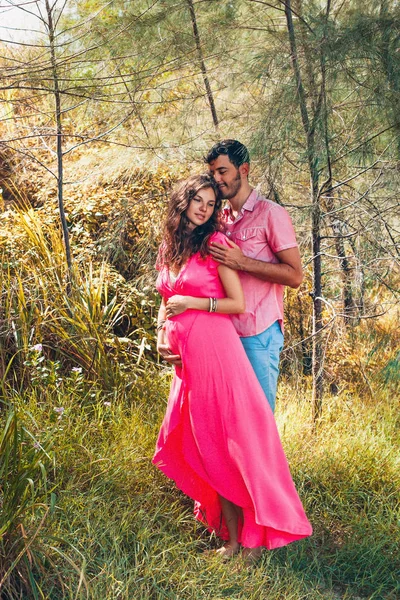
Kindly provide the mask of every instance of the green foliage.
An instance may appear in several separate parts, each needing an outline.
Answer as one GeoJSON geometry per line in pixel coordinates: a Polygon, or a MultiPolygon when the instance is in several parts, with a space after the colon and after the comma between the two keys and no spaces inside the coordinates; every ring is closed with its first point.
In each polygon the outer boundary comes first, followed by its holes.
{"type": "MultiPolygon", "coordinates": [[[[2,413],[0,419],[2,430],[0,441],[0,588],[7,598],[29,598],[36,599],[44,597],[40,581],[43,574],[58,556],[64,557],[62,545],[68,547],[68,542],[55,537],[50,524],[54,518],[57,498],[54,492],[55,467],[54,454],[51,449],[54,435],[54,428],[41,429],[30,413],[21,405],[16,404],[18,397],[14,397],[12,406],[5,404],[6,390],[3,381],[3,396],[2,413]]],[[[60,591],[64,587],[61,574],[54,573],[60,591]]],[[[80,572],[80,568],[70,559],[70,563],[76,571],[80,572]]],[[[80,588],[84,580],[82,576],[80,588]]]]}
{"type": "MultiPolygon", "coordinates": [[[[47,393],[44,386],[38,403],[36,392],[24,397],[25,411],[31,411],[36,440],[42,442],[47,432],[51,432],[52,456],[56,456],[56,468],[47,466],[48,490],[56,484],[57,501],[53,512],[46,522],[46,538],[41,537],[41,544],[52,536],[63,539],[63,545],[55,545],[65,556],[45,562],[46,568],[35,571],[37,585],[45,597],[54,600],[79,596],[100,600],[123,598],[164,598],[194,600],[205,598],[229,598],[237,600],[273,600],[280,598],[323,600],[359,598],[393,599],[399,591],[396,573],[399,567],[396,549],[399,542],[395,516],[398,506],[399,470],[396,442],[398,418],[395,402],[383,394],[369,402],[350,395],[328,398],[323,420],[316,432],[311,431],[309,404],[301,400],[309,392],[302,388],[295,390],[284,384],[280,386],[277,421],[294,479],[314,528],[312,538],[266,554],[259,565],[249,572],[241,569],[239,560],[222,564],[212,555],[202,552],[216,544],[194,521],[191,501],[183,496],[150,462],[170,383],[170,374],[151,369],[138,378],[133,389],[117,388],[115,400],[105,402],[101,391],[89,404],[83,390],[71,383],[47,393]],[[79,574],[68,561],[82,565],[79,553],[84,557],[85,587],[79,593],[79,574]]],[[[41,507],[30,511],[39,518],[43,513],[41,507]]],[[[26,580],[25,598],[30,598],[29,584],[26,580]]]]}
{"type": "Polygon", "coordinates": [[[43,220],[40,212],[25,208],[18,212],[8,214],[8,224],[13,224],[15,235],[7,239],[3,247],[3,264],[9,267],[0,273],[2,280],[2,328],[0,338],[0,356],[3,374],[7,372],[20,385],[34,385],[48,377],[48,385],[57,385],[57,371],[70,372],[72,367],[83,368],[86,377],[109,389],[129,372],[132,385],[136,374],[127,363],[141,363],[144,357],[154,356],[154,326],[157,307],[156,293],[154,287],[154,266],[157,244],[155,236],[159,234],[160,193],[165,194],[165,187],[171,184],[166,180],[163,188],[162,177],[158,184],[160,192],[150,188],[150,199],[145,199],[144,192],[150,181],[138,178],[135,183],[131,182],[128,197],[114,197],[121,186],[117,183],[108,192],[114,198],[113,215],[108,215],[109,205],[102,196],[93,196],[91,207],[71,202],[71,231],[74,257],[78,261],[71,290],[66,294],[66,274],[63,249],[55,215],[50,214],[43,220]],[[31,349],[39,344],[42,350],[39,354],[31,349]]]}

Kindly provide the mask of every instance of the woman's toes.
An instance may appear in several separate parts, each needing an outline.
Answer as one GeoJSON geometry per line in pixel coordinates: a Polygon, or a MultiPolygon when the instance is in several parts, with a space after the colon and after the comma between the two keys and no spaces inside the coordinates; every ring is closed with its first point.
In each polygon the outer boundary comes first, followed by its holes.
{"type": "Polygon", "coordinates": [[[230,544],[228,543],[223,546],[217,550],[216,549],[216,554],[221,558],[224,560],[228,560],[234,556],[239,552],[240,548],[240,544],[230,544]]]}

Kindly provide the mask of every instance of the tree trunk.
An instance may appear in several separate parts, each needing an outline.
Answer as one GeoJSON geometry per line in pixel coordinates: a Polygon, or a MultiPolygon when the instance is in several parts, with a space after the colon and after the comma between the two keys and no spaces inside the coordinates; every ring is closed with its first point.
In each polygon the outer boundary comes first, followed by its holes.
{"type": "Polygon", "coordinates": [[[365,278],[365,273],[363,263],[360,257],[360,253],[357,248],[356,241],[350,236],[349,241],[354,256],[356,261],[356,270],[354,279],[356,292],[356,304],[359,317],[365,314],[365,295],[366,291],[365,278]]]}
{"type": "Polygon", "coordinates": [[[400,111],[399,90],[399,84],[398,71],[396,74],[396,61],[394,58],[396,52],[398,52],[398,32],[396,27],[392,25],[389,12],[388,0],[381,0],[379,14],[380,18],[381,38],[381,47],[378,55],[381,61],[383,69],[385,73],[388,86],[391,92],[391,100],[392,118],[395,124],[395,128],[397,133],[397,148],[398,154],[400,157],[400,122],[399,115],[400,111]]]}
{"type": "Polygon", "coordinates": [[[189,8],[192,24],[198,57],[200,67],[202,72],[204,84],[206,89],[207,96],[211,112],[214,125],[217,130],[219,124],[216,110],[213,96],[207,73],[207,71],[205,63],[198,30],[196,16],[193,3],[193,0],[186,0],[189,8]]]}
{"type": "Polygon", "coordinates": [[[68,292],[70,289],[72,274],[72,263],[68,229],[65,214],[63,198],[63,163],[62,140],[61,102],[55,48],[55,32],[53,20],[52,8],[50,7],[49,0],[45,0],[47,16],[48,37],[49,37],[51,60],[53,81],[54,85],[55,110],[57,137],[57,169],[58,173],[57,178],[58,200],[58,205],[62,227],[64,243],[68,268],[68,292]]]}
{"type": "Polygon", "coordinates": [[[291,53],[291,63],[297,86],[298,101],[307,144],[307,157],[310,176],[312,211],[312,242],[313,264],[313,289],[312,293],[313,305],[313,362],[312,366],[313,384],[312,404],[314,422],[320,417],[322,412],[323,384],[323,354],[322,337],[320,333],[323,326],[322,315],[321,255],[320,251],[321,239],[321,211],[320,207],[318,159],[315,147],[315,122],[318,115],[314,114],[312,122],[310,122],[304,88],[298,59],[296,37],[292,16],[291,1],[287,0],[285,4],[285,13],[291,53]]]}
{"type": "Polygon", "coordinates": [[[338,258],[342,282],[342,299],[344,323],[347,325],[351,322],[355,312],[355,307],[353,295],[352,274],[343,239],[344,235],[341,221],[328,213],[334,212],[336,206],[333,197],[329,194],[333,193],[328,189],[324,196],[325,204],[328,215],[329,225],[333,233],[336,253],[338,258]]]}
{"type": "Polygon", "coordinates": [[[298,293],[297,298],[298,307],[299,323],[298,321],[299,329],[299,334],[301,342],[302,362],[302,372],[304,376],[308,376],[312,374],[312,354],[310,351],[310,344],[306,340],[307,332],[304,326],[304,312],[300,295],[298,293]]]}
{"type": "Polygon", "coordinates": [[[344,242],[344,235],[341,221],[334,216],[335,205],[332,188],[333,184],[333,180],[329,134],[328,113],[326,86],[326,71],[325,56],[323,52],[323,44],[321,44],[321,56],[320,60],[322,81],[321,82],[321,109],[323,112],[323,131],[327,166],[328,170],[328,178],[324,185],[321,187],[320,194],[324,198],[329,224],[333,233],[336,252],[339,259],[339,265],[341,273],[342,283],[342,296],[344,320],[345,324],[348,324],[350,318],[354,313],[354,303],[352,289],[351,271],[346,253],[344,242]],[[324,187],[326,191],[324,195],[323,192],[324,187]]]}

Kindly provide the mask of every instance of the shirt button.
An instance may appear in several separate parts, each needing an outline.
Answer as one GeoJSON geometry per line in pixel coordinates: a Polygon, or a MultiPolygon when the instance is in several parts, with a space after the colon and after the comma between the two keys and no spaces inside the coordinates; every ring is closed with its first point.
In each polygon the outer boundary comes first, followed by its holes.
{"type": "Polygon", "coordinates": [[[231,234],[231,233],[229,230],[227,233],[227,236],[230,236],[231,234]]]}

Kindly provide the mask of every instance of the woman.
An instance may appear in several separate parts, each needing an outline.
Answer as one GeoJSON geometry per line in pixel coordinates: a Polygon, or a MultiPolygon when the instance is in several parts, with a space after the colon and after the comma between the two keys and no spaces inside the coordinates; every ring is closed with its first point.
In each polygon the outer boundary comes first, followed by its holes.
{"type": "Polygon", "coordinates": [[[219,214],[221,203],[217,186],[209,174],[188,178],[172,195],[166,220],[164,241],[161,245],[156,267],[160,270],[156,286],[162,297],[158,320],[158,349],[165,353],[166,347],[175,359],[175,375],[172,383],[166,414],[160,432],[153,461],[185,493],[196,501],[195,516],[227,542],[217,552],[225,558],[235,555],[242,545],[244,555],[249,560],[258,557],[264,547],[272,549],[310,535],[312,531],[293,484],[272,413],[261,387],[253,371],[229,316],[244,311],[244,297],[237,272],[217,263],[207,251],[211,240],[227,245],[225,236],[219,232],[219,214]]]}

